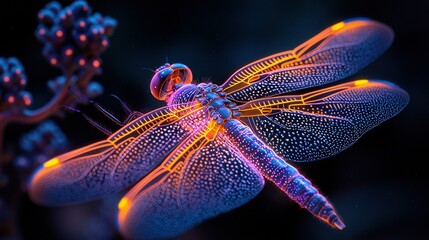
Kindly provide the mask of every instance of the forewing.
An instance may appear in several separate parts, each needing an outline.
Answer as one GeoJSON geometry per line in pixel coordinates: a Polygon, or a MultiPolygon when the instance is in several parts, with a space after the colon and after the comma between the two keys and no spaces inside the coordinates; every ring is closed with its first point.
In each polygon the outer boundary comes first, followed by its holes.
{"type": "Polygon", "coordinates": [[[367,131],[400,112],[408,102],[408,96],[406,92],[392,83],[380,81],[357,80],[301,95],[273,97],[250,102],[240,107],[244,120],[253,129],[254,133],[286,160],[297,161],[312,161],[322,159],[338,153],[352,144],[367,131]]]}
{"type": "Polygon", "coordinates": [[[222,86],[230,99],[240,102],[244,102],[260,98],[282,94],[297,90],[325,84],[347,77],[356,72],[374,60],[388,48],[393,40],[393,32],[387,25],[368,19],[352,19],[331,26],[304,43],[292,50],[276,54],[254,62],[242,68],[232,75],[222,86]]]}
{"type": "Polygon", "coordinates": [[[61,155],[51,160],[36,172],[31,181],[30,196],[35,202],[45,205],[60,205],[86,201],[101,197],[104,195],[122,190],[134,184],[161,163],[164,158],[185,138],[190,134],[192,125],[197,125],[201,117],[202,111],[190,106],[180,108],[165,107],[143,115],[115,133],[107,139],[61,155]]]}
{"type": "Polygon", "coordinates": [[[153,239],[174,237],[184,232],[202,221],[242,205],[257,195],[263,187],[264,180],[260,173],[247,161],[222,133],[218,133],[213,142],[203,138],[192,141],[192,145],[185,148],[189,149],[179,158],[173,161],[169,157],[164,164],[137,184],[119,203],[120,212],[118,217],[120,230],[125,237],[136,238],[153,239]],[[171,164],[175,167],[166,167],[171,164]]]}

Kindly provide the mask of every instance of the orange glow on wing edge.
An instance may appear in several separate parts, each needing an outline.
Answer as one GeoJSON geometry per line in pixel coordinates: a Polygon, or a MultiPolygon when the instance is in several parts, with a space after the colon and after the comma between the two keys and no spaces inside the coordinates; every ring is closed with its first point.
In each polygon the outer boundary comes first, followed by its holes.
{"type": "Polygon", "coordinates": [[[340,29],[345,26],[345,23],[344,22],[340,22],[336,24],[331,27],[332,31],[336,31],[340,29]]]}
{"type": "Polygon", "coordinates": [[[119,201],[118,206],[119,212],[117,220],[118,227],[121,225],[125,224],[125,217],[127,216],[128,212],[129,211],[132,204],[131,200],[127,197],[124,197],[119,201]]]}
{"type": "Polygon", "coordinates": [[[120,209],[120,210],[125,208],[130,205],[130,202],[128,198],[127,197],[123,197],[125,198],[122,198],[118,204],[118,209],[120,209]]]}
{"type": "Polygon", "coordinates": [[[124,220],[122,220],[124,218],[128,211],[132,203],[128,197],[124,197],[119,201],[118,206],[118,208],[120,212],[119,214],[119,218],[120,222],[124,220]]]}
{"type": "Polygon", "coordinates": [[[363,80],[358,80],[354,81],[354,85],[357,86],[359,86],[367,84],[369,81],[366,79],[361,79],[363,80]]]}
{"type": "Polygon", "coordinates": [[[60,162],[58,158],[54,158],[44,163],[43,166],[44,168],[48,168],[53,167],[57,165],[59,165],[60,162]]]}

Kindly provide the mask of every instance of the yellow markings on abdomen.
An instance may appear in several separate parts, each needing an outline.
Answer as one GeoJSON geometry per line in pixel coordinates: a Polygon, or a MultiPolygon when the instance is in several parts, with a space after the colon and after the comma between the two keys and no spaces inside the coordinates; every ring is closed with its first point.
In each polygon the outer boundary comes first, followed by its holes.
{"type": "Polygon", "coordinates": [[[344,27],[345,25],[345,23],[344,22],[340,22],[336,24],[331,27],[332,32],[333,31],[336,31],[344,27]]]}
{"type": "Polygon", "coordinates": [[[45,168],[49,168],[53,167],[57,165],[59,165],[60,162],[58,158],[54,158],[44,163],[43,166],[45,168]]]}

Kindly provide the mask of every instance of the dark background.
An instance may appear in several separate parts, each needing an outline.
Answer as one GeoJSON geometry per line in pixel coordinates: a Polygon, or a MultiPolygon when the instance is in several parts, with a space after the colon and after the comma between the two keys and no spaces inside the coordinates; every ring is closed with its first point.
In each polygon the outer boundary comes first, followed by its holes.
{"type": "MultiPolygon", "coordinates": [[[[107,96],[112,92],[136,109],[144,112],[164,105],[150,96],[149,85],[153,69],[167,61],[184,63],[192,69],[195,80],[210,81],[220,84],[237,69],[252,61],[280,51],[291,49],[332,24],[353,17],[369,17],[389,25],[395,32],[395,41],[385,54],[350,79],[368,78],[389,80],[404,88],[410,95],[410,103],[400,114],[364,135],[357,143],[343,152],[326,160],[310,163],[293,164],[307,177],[332,201],[348,226],[344,231],[334,230],[316,219],[268,182],[261,194],[243,206],[205,222],[184,235],[179,239],[241,239],[258,236],[268,239],[427,239],[428,192],[427,169],[423,164],[428,161],[429,85],[428,77],[429,35],[429,2],[413,0],[403,1],[343,1],[339,0],[321,1],[311,0],[289,1],[282,0],[246,1],[130,1],[88,1],[94,10],[118,19],[119,24],[111,41],[111,47],[102,55],[104,74],[97,78],[105,88],[105,94],[96,100],[115,111],[119,109],[107,96]]],[[[111,200],[97,201],[72,207],[56,208],[45,208],[34,205],[22,192],[15,200],[15,232],[20,239],[120,239],[111,220],[105,218],[114,217],[116,195],[111,200]]],[[[44,83],[61,72],[49,66],[40,53],[41,44],[36,41],[33,34],[37,23],[37,12],[49,1],[3,1],[0,10],[0,56],[17,56],[21,61],[29,78],[28,90],[34,95],[34,109],[48,102],[50,94],[44,83]]],[[[53,118],[67,136],[73,148],[105,138],[78,114],[67,113],[65,118],[53,118]]],[[[6,146],[18,146],[19,136],[35,126],[9,125],[6,134],[6,146]]],[[[72,1],[60,1],[67,6],[72,1]]]]}

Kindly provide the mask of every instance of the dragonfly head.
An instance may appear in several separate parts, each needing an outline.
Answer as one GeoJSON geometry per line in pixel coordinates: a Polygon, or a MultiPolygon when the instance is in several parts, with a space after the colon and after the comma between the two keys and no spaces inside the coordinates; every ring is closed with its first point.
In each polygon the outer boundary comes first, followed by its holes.
{"type": "Polygon", "coordinates": [[[188,84],[192,82],[192,73],[190,69],[185,65],[180,63],[176,63],[172,64],[167,63],[162,66],[156,69],[155,75],[152,78],[150,85],[150,89],[152,94],[156,99],[163,100],[168,100],[169,96],[176,90],[182,86],[188,84]]]}

